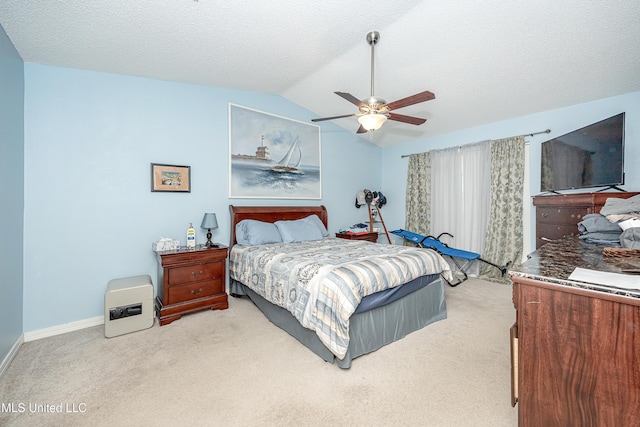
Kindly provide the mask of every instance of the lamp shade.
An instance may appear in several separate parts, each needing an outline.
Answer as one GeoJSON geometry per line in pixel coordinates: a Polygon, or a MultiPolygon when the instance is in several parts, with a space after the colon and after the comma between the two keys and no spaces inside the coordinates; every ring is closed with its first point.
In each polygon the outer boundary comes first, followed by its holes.
{"type": "Polygon", "coordinates": [[[202,221],[201,228],[206,229],[217,229],[218,225],[216,215],[215,213],[205,213],[202,221]]]}
{"type": "Polygon", "coordinates": [[[386,115],[380,114],[367,114],[359,117],[358,120],[361,125],[368,131],[374,131],[379,129],[387,119],[386,115]]]}

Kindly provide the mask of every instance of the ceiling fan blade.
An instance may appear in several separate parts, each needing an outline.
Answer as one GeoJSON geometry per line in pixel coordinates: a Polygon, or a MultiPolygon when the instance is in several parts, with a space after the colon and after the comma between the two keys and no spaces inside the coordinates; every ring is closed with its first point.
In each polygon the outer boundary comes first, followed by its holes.
{"type": "Polygon", "coordinates": [[[354,96],[348,93],[344,92],[333,92],[350,102],[359,107],[366,105],[360,100],[354,96]]]}
{"type": "Polygon", "coordinates": [[[430,100],[435,99],[435,95],[429,91],[425,91],[396,101],[388,103],[382,106],[389,109],[389,111],[401,108],[423,102],[430,100]]]}
{"type": "Polygon", "coordinates": [[[360,125],[356,132],[356,133],[361,134],[359,133],[364,133],[369,132],[361,125],[360,125]]]}
{"type": "Polygon", "coordinates": [[[416,125],[420,125],[426,122],[426,119],[415,117],[397,114],[398,113],[388,113],[389,115],[388,119],[410,124],[416,125]]]}
{"type": "Polygon", "coordinates": [[[355,114],[348,114],[346,115],[341,115],[337,116],[320,118],[316,118],[311,120],[313,122],[317,122],[321,121],[330,120],[348,117],[355,116],[355,114]]]}

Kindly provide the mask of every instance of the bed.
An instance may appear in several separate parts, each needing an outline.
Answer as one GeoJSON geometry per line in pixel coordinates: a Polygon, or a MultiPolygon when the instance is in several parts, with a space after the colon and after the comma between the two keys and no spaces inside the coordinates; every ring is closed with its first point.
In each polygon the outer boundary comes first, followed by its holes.
{"type": "Polygon", "coordinates": [[[344,240],[329,236],[327,231],[328,215],[325,206],[230,206],[231,229],[229,265],[230,294],[235,297],[249,297],[272,323],[284,330],[324,360],[345,369],[350,368],[353,359],[376,350],[447,316],[442,275],[450,275],[449,266],[437,252],[427,249],[378,244],[360,240],[344,240]],[[270,233],[277,226],[283,242],[261,237],[257,239],[247,238],[246,225],[258,226],[270,233]],[[299,241],[289,232],[303,226],[314,238],[303,238],[299,241]],[[315,227],[308,220],[316,224],[322,235],[318,238],[315,227]]]}

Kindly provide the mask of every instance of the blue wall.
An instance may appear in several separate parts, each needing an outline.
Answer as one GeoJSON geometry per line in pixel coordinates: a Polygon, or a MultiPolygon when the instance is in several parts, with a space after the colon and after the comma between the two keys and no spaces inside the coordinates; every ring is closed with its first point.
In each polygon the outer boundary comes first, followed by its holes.
{"type": "MultiPolygon", "coordinates": [[[[382,154],[384,159],[383,176],[383,188],[387,195],[397,202],[385,207],[385,218],[399,228],[404,227],[406,181],[408,158],[401,158],[402,155],[422,152],[491,139],[497,139],[551,129],[551,133],[524,138],[530,142],[530,195],[540,194],[540,155],[542,142],[564,134],[625,111],[625,185],[620,187],[629,191],[640,191],[640,92],[635,92],[609,98],[549,111],[433,137],[383,149],[382,154]]],[[[525,253],[535,250],[535,211],[530,199],[529,206],[531,222],[525,225],[525,231],[530,234],[531,247],[525,253]]]]}
{"type": "Polygon", "coordinates": [[[3,184],[0,193],[0,273],[0,364],[22,336],[23,327],[23,228],[24,198],[24,137],[23,133],[24,97],[24,84],[23,61],[8,38],[2,27],[0,27],[0,166],[3,178],[3,184]]]}
{"type": "Polygon", "coordinates": [[[321,135],[322,159],[322,200],[228,199],[229,156],[228,102],[306,122],[313,117],[312,113],[278,96],[25,63],[25,186],[24,331],[28,332],[103,315],[104,292],[109,279],[149,273],[156,285],[156,261],[150,245],[160,237],[180,238],[183,242],[190,221],[196,226],[198,242],[205,242],[205,231],[198,228],[204,212],[216,212],[220,228],[214,232],[214,240],[227,244],[229,239],[228,204],[254,204],[325,205],[329,212],[329,227],[331,232],[365,219],[353,203],[358,189],[380,186],[380,149],[363,138],[329,123],[323,124],[321,135]],[[191,165],[192,193],[151,193],[150,188],[150,163],[191,165]]]}
{"type": "MultiPolygon", "coordinates": [[[[400,155],[552,128],[552,134],[530,138],[532,158],[531,194],[538,194],[540,142],[622,111],[627,111],[626,150],[627,190],[640,189],[639,150],[640,92],[515,119],[382,149],[330,122],[322,123],[323,200],[228,199],[228,102],[307,122],[315,115],[277,96],[25,63],[24,134],[24,333],[102,315],[104,290],[110,279],[148,273],[156,283],[156,262],[150,244],[160,237],[183,238],[189,221],[198,226],[204,212],[217,212],[220,226],[213,239],[226,244],[229,234],[228,204],[324,204],[330,212],[330,232],[366,219],[366,212],[354,207],[354,196],[362,187],[383,190],[389,201],[383,210],[385,222],[390,230],[404,226],[406,162],[400,155]],[[149,163],[183,164],[192,166],[192,192],[188,194],[150,193],[149,163]]],[[[21,98],[9,104],[20,110],[21,98]]],[[[197,228],[199,242],[204,240],[204,231],[197,228]]]]}

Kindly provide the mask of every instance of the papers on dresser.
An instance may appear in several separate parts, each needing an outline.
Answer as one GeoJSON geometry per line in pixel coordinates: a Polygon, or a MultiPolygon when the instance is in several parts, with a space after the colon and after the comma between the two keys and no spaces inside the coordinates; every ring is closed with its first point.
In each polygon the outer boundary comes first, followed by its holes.
{"type": "Polygon", "coordinates": [[[604,286],[637,291],[640,290],[640,275],[634,275],[615,273],[605,272],[581,268],[576,268],[569,277],[569,280],[598,284],[604,286]]]}

